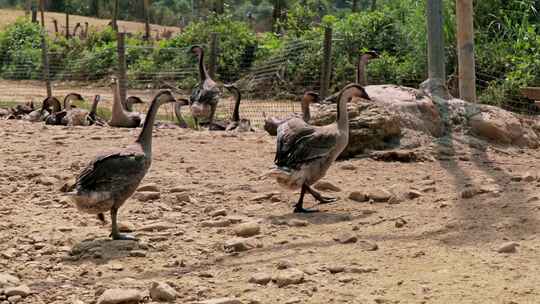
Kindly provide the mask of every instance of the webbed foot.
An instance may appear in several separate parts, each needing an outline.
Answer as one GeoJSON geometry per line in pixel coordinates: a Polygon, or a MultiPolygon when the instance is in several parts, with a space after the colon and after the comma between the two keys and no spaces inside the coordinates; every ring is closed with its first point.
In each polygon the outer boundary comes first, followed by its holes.
{"type": "Polygon", "coordinates": [[[298,206],[296,206],[293,212],[296,213],[313,213],[320,212],[319,210],[315,209],[306,209],[302,207],[298,206]]]}

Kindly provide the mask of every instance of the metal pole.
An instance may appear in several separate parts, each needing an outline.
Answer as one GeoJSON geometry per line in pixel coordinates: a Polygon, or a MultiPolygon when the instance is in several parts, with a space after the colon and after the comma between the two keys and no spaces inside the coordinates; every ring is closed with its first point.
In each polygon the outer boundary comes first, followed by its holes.
{"type": "Polygon", "coordinates": [[[323,63],[321,77],[321,84],[320,93],[322,99],[328,96],[329,92],[331,73],[332,65],[331,67],[332,45],[332,27],[326,27],[324,35],[323,56],[323,63]]]}
{"type": "Polygon", "coordinates": [[[473,0],[456,0],[457,29],[458,41],[459,80],[459,91],[461,99],[471,102],[476,102],[476,84],[475,69],[474,46],[473,4],[473,0]]]}
{"type": "Polygon", "coordinates": [[[127,81],[127,69],[126,65],[125,46],[125,33],[120,33],[120,31],[117,35],[117,45],[118,65],[117,76],[119,84],[120,90],[120,97],[122,102],[126,101],[127,81]]]}
{"type": "Polygon", "coordinates": [[[217,61],[218,53],[218,34],[216,33],[211,33],[210,49],[209,64],[209,73],[211,78],[215,78],[217,71],[217,65],[218,59],[217,61]]]}
{"type": "Polygon", "coordinates": [[[442,0],[427,0],[427,20],[428,42],[428,71],[429,79],[437,79],[443,83],[445,82],[445,73],[444,44],[443,27],[442,0]]]}

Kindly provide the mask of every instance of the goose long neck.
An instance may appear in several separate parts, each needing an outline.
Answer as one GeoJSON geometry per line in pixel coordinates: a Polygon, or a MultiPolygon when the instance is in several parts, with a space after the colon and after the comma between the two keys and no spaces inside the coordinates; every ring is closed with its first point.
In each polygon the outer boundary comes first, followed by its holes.
{"type": "Polygon", "coordinates": [[[158,100],[159,96],[156,96],[152,101],[147,113],[142,130],[139,135],[137,142],[141,144],[146,155],[147,154],[151,154],[152,146],[152,133],[154,124],[157,114],[159,106],[160,105],[158,100]]]}
{"type": "Polygon", "coordinates": [[[303,119],[305,122],[309,122],[311,117],[310,116],[310,105],[309,101],[303,100],[301,104],[302,109],[303,119]]]}
{"type": "Polygon", "coordinates": [[[360,56],[357,64],[357,68],[356,83],[360,84],[362,86],[367,86],[367,80],[366,67],[369,59],[365,56],[361,55],[363,56],[360,56]]]}
{"type": "Polygon", "coordinates": [[[347,91],[343,91],[339,96],[337,106],[337,119],[338,129],[343,132],[347,134],[348,134],[349,128],[349,121],[348,116],[347,105],[348,101],[352,98],[351,94],[347,91]]]}
{"type": "Polygon", "coordinates": [[[236,87],[232,86],[231,89],[234,93],[235,97],[236,97],[235,104],[233,112],[232,119],[235,122],[239,122],[240,120],[240,114],[239,114],[241,99],[241,94],[240,92],[236,87]]]}
{"type": "Polygon", "coordinates": [[[123,109],[122,103],[120,99],[120,94],[119,83],[117,82],[114,86],[113,98],[112,115],[112,119],[110,120],[117,121],[121,119],[127,119],[127,115],[125,113],[123,109]]]}
{"type": "Polygon", "coordinates": [[[201,85],[208,77],[208,74],[206,68],[204,64],[204,50],[201,48],[200,48],[197,54],[198,55],[198,59],[199,71],[201,85]]]}
{"type": "Polygon", "coordinates": [[[100,98],[99,95],[96,95],[93,101],[92,106],[90,112],[91,115],[95,115],[97,113],[97,109],[100,98]]]}

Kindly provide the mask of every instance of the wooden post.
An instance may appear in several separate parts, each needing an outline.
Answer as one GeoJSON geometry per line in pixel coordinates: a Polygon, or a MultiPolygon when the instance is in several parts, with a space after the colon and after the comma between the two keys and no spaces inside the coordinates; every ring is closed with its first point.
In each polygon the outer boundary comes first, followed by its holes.
{"type": "Polygon", "coordinates": [[[45,4],[44,3],[45,0],[40,0],[40,7],[41,21],[41,25],[43,30],[45,30],[45,23],[44,12],[44,8],[45,4]]]}
{"type": "Polygon", "coordinates": [[[150,6],[150,0],[144,0],[144,5],[145,23],[145,40],[150,40],[150,34],[151,30],[150,25],[150,16],[149,12],[150,6]]]}
{"type": "Polygon", "coordinates": [[[473,0],[456,0],[457,29],[459,72],[459,93],[461,99],[471,102],[476,102],[476,84],[475,69],[474,46],[473,6],[473,0]]]}
{"type": "Polygon", "coordinates": [[[210,49],[209,62],[209,73],[211,78],[215,78],[216,74],[217,74],[218,54],[218,34],[216,33],[211,33],[210,49]]]}
{"type": "Polygon", "coordinates": [[[43,79],[46,85],[47,97],[52,96],[52,87],[50,79],[49,67],[48,52],[48,48],[46,39],[47,31],[45,27],[44,8],[44,0],[40,0],[41,21],[42,29],[41,45],[42,51],[42,57],[43,75],[43,79]]]}
{"type": "Polygon", "coordinates": [[[125,33],[120,33],[120,31],[117,35],[117,51],[118,59],[117,76],[119,84],[120,90],[120,97],[122,102],[126,100],[127,82],[127,71],[125,51],[125,33]]]}
{"type": "Polygon", "coordinates": [[[324,35],[323,56],[323,62],[321,76],[321,82],[320,95],[323,99],[327,97],[329,93],[330,82],[332,66],[331,67],[332,45],[332,27],[326,27],[324,35]]]}
{"type": "Polygon", "coordinates": [[[66,3],[67,5],[65,7],[66,13],[65,11],[66,16],[65,29],[66,30],[65,35],[66,39],[68,39],[70,38],[70,34],[69,17],[69,11],[70,5],[68,0],[66,3]]]}
{"type": "Polygon", "coordinates": [[[114,4],[113,10],[112,23],[112,27],[114,31],[118,31],[118,26],[117,21],[119,10],[119,0],[114,0],[113,6],[114,4]]]}
{"type": "Polygon", "coordinates": [[[444,84],[445,80],[445,69],[444,46],[443,25],[442,0],[427,0],[427,20],[428,42],[428,71],[429,79],[432,80],[436,79],[444,84]]]}
{"type": "Polygon", "coordinates": [[[377,2],[376,0],[372,0],[371,3],[371,10],[374,11],[375,11],[377,6],[377,2]]]}
{"type": "Polygon", "coordinates": [[[358,10],[358,0],[352,0],[352,8],[351,8],[353,13],[356,13],[358,10]]]}

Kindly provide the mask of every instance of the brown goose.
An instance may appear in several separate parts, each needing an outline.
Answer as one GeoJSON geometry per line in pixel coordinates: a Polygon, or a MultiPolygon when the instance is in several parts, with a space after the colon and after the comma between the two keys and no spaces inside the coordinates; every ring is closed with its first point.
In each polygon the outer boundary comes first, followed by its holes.
{"type": "Polygon", "coordinates": [[[320,204],[334,202],[335,198],[325,197],[311,188],[313,184],[322,178],[335,160],[347,146],[349,137],[349,128],[347,104],[353,97],[361,97],[366,94],[363,88],[357,84],[349,84],[339,92],[337,110],[337,122],[326,126],[318,127],[310,125],[303,120],[298,118],[289,119],[278,127],[277,146],[275,161],[276,167],[270,171],[269,175],[275,178],[280,185],[290,189],[301,189],[299,201],[295,204],[294,213],[316,212],[318,210],[308,210],[303,208],[303,200],[306,192],[310,193],[320,204]]]}
{"type": "Polygon", "coordinates": [[[174,113],[176,117],[178,124],[181,128],[188,128],[188,125],[182,117],[181,108],[183,106],[189,105],[189,100],[185,99],[181,98],[183,99],[178,99],[176,103],[174,105],[174,113]]]}
{"type": "Polygon", "coordinates": [[[132,112],[133,112],[134,109],[133,108],[134,104],[144,104],[144,101],[140,98],[136,96],[128,96],[125,101],[122,101],[122,105],[125,111],[132,112]]]}
{"type": "Polygon", "coordinates": [[[111,83],[113,90],[113,99],[112,114],[111,119],[109,123],[110,126],[117,127],[135,128],[140,126],[142,121],[141,114],[133,112],[129,112],[125,110],[120,97],[119,88],[119,82],[113,79],[111,83]]]}
{"type": "Polygon", "coordinates": [[[231,120],[227,126],[226,131],[249,132],[254,131],[251,125],[251,121],[248,119],[241,119],[240,114],[241,94],[239,89],[235,86],[230,84],[223,86],[228,90],[235,96],[235,104],[231,120]]]}
{"type": "MultiPolygon", "coordinates": [[[[302,117],[305,122],[309,122],[310,118],[310,104],[314,102],[319,102],[319,95],[312,91],[308,91],[304,93],[301,104],[302,112],[302,117]]],[[[275,117],[265,117],[265,121],[264,128],[270,136],[276,136],[278,127],[285,122],[290,119],[295,118],[299,118],[299,114],[295,114],[292,116],[284,119],[280,119],[275,117]]],[[[264,111],[263,113],[264,117],[265,115],[264,111]]]]}
{"type": "MultiPolygon", "coordinates": [[[[356,71],[355,82],[359,84],[364,87],[368,85],[367,76],[367,66],[370,60],[375,59],[380,57],[375,51],[366,51],[368,52],[361,53],[358,58],[357,62],[356,71]]],[[[337,92],[327,97],[322,101],[325,103],[336,103],[339,92],[337,92]]]]}
{"type": "Polygon", "coordinates": [[[62,124],[69,126],[87,126],[93,124],[95,121],[97,108],[98,104],[101,99],[100,95],[95,95],[90,111],[80,108],[76,108],[71,105],[71,100],[76,98],[79,100],[84,100],[80,94],[76,93],[69,93],[64,100],[64,107],[65,115],[62,119],[62,124]]]}
{"type": "Polygon", "coordinates": [[[152,158],[152,130],[159,107],[164,103],[176,102],[170,90],[162,90],[156,95],[150,105],[145,123],[136,142],[126,148],[99,155],[78,175],[75,186],[75,191],[70,193],[72,199],[80,211],[99,215],[97,216],[103,219],[103,213],[110,211],[112,226],[112,238],[116,240],[133,240],[133,237],[120,234],[117,223],[118,210],[134,192],[150,167],[152,158]]]}
{"type": "Polygon", "coordinates": [[[195,87],[190,98],[191,111],[197,128],[199,128],[199,122],[206,119],[211,129],[215,113],[219,99],[220,91],[215,81],[211,79],[204,65],[204,49],[200,46],[196,45],[191,48],[191,52],[197,55],[198,59],[199,77],[199,82],[195,87]]]}

